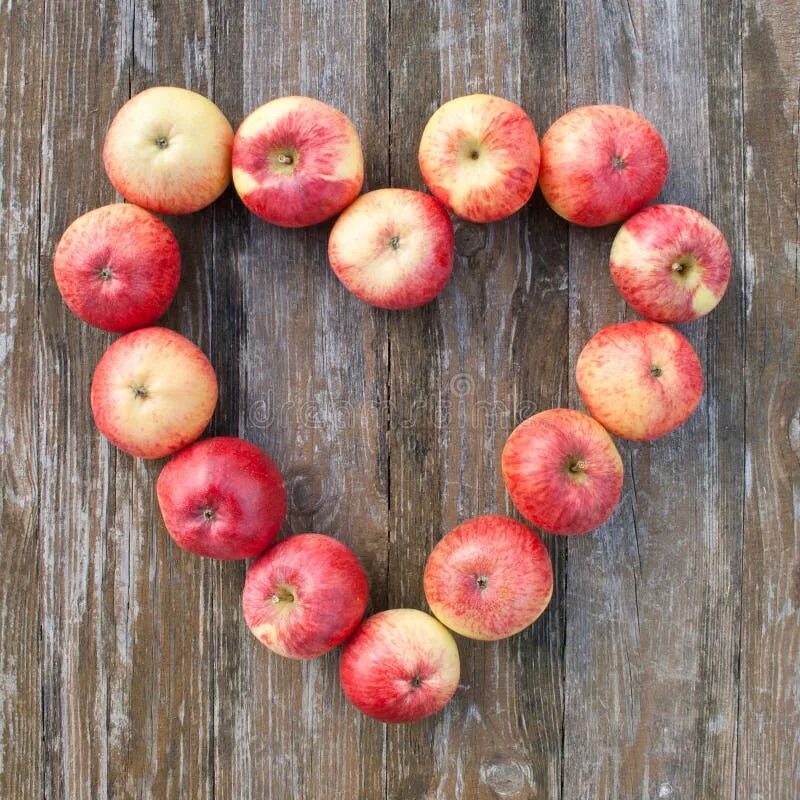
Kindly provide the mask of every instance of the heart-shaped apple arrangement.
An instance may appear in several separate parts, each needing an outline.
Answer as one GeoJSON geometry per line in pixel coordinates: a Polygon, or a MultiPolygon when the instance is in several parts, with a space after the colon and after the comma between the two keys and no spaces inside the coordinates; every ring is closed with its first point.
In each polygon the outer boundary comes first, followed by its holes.
{"type": "Polygon", "coordinates": [[[274,543],[288,509],[282,474],[257,446],[231,436],[196,441],[210,422],[218,397],[217,378],[208,358],[187,338],[155,324],[173,300],[180,276],[180,249],[170,229],[155,214],[186,214],[211,204],[232,181],[247,209],[273,224],[290,227],[310,226],[338,216],[329,236],[329,265],[347,289],[369,305],[398,311],[431,302],[450,280],[454,256],[453,215],[477,223],[495,222],[519,211],[529,200],[538,181],[548,205],[570,222],[593,227],[624,221],[610,251],[610,276],[626,300],[645,320],[607,326],[591,338],[577,359],[576,384],[590,416],[571,409],[546,409],[524,421],[510,434],[502,453],[502,474],[513,503],[529,523],[552,534],[584,534],[608,521],[621,496],[624,466],[611,435],[646,441],[672,432],[692,415],[704,390],[700,361],[686,337],[664,323],[687,322],[711,311],[723,296],[731,270],[731,255],[722,233],[699,212],[675,205],[646,206],[662,191],[669,163],[661,136],[650,123],[630,109],[609,105],[577,107],[556,121],[540,141],[526,111],[506,99],[480,94],[450,100],[433,114],[422,134],[418,165],[431,194],[388,187],[361,194],[365,166],[358,134],[346,115],[307,96],[275,99],[252,112],[235,132],[213,102],[184,88],[156,87],[136,95],[117,113],[105,140],[103,159],[111,184],[130,202],[97,208],[76,219],[62,236],[54,255],[55,278],[66,305],[87,324],[123,335],[101,356],[91,383],[91,406],[98,429],[118,448],[143,459],[172,456],[157,478],[157,497],[167,530],[177,545],[202,557],[255,560],[247,572],[242,601],[245,622],[267,649],[289,658],[315,658],[343,644],[339,675],[345,696],[362,712],[385,722],[410,722],[440,711],[458,689],[459,651],[450,630],[471,639],[498,640],[534,624],[553,596],[553,571],[548,552],[538,535],[518,521],[492,514],[465,521],[444,536],[430,554],[422,580],[432,615],[414,609],[387,609],[362,621],[368,602],[368,579],[356,555],[343,542],[322,533],[302,533],[274,543]]]}

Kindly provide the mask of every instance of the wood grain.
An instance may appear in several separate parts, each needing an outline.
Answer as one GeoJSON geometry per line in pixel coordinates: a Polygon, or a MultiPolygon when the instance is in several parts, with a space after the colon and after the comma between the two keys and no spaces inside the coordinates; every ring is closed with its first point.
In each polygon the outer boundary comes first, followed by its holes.
{"type": "Polygon", "coordinates": [[[0,796],[7,798],[38,797],[42,762],[40,703],[42,687],[39,620],[41,603],[38,549],[39,481],[38,450],[40,419],[36,380],[38,370],[37,341],[39,330],[39,210],[43,9],[33,4],[16,13],[4,4],[0,9],[0,38],[4,50],[0,68],[3,101],[0,105],[0,283],[0,433],[2,444],[2,491],[0,495],[0,631],[0,796]]]}
{"type": "MultiPolygon", "coordinates": [[[[800,625],[800,440],[798,319],[800,3],[630,0],[444,0],[440,2],[147,0],[34,2],[1,3],[0,223],[0,421],[4,445],[0,590],[0,798],[137,798],[455,800],[614,798],[792,800],[800,795],[800,625]],[[545,536],[556,570],[556,597],[535,627],[504,643],[459,641],[463,685],[444,713],[416,725],[386,728],[348,707],[338,686],[336,654],[303,665],[270,656],[245,629],[238,604],[246,565],[198,560],[173,547],[161,524],[152,486],[162,464],[131,460],[100,438],[90,416],[88,390],[94,365],[111,339],[68,314],[52,279],[52,255],[59,236],[76,215],[116,199],[99,159],[111,117],[131,94],[158,83],[186,86],[214,98],[235,127],[255,106],[284,93],[316,95],[350,115],[364,143],[368,189],[387,185],[423,188],[415,157],[422,127],[441,101],[481,90],[514,98],[530,112],[540,133],[570,106],[597,101],[632,105],[660,127],[671,155],[671,173],[662,198],[698,207],[724,230],[734,253],[734,274],[726,298],[708,319],[682,327],[699,351],[707,379],[704,400],[687,427],[654,444],[620,444],[628,468],[622,506],[598,534],[568,541],[545,536]]],[[[493,226],[456,223],[457,259],[451,284],[425,309],[399,314],[368,309],[345,292],[326,265],[327,226],[288,232],[260,222],[228,191],[210,210],[168,221],[179,239],[185,265],[179,295],[164,322],[201,344],[217,368],[222,396],[210,432],[240,435],[266,448],[287,475],[291,510],[283,533],[327,532],[353,545],[371,577],[371,612],[394,606],[425,607],[421,579],[427,552],[451,526],[477,513],[513,513],[499,477],[499,455],[509,430],[538,409],[579,403],[572,376],[576,354],[595,329],[632,315],[609,282],[607,259],[613,231],[570,227],[547,209],[538,192],[521,214],[493,226]]]]}
{"type": "MultiPolygon", "coordinates": [[[[220,206],[215,249],[215,272],[231,289],[216,300],[212,313],[220,327],[213,350],[238,373],[222,407],[233,431],[266,447],[286,475],[291,503],[286,533],[313,531],[331,534],[351,545],[367,567],[374,604],[385,598],[387,512],[385,438],[386,334],[384,317],[350,298],[326,264],[327,225],[304,230],[279,229],[251,216],[237,199],[220,206]],[[236,319],[236,334],[226,330],[230,319],[236,319]]],[[[338,685],[338,660],[335,654],[302,665],[269,654],[244,627],[239,606],[243,568],[237,567],[220,574],[215,586],[215,789],[218,797],[379,797],[383,792],[383,730],[347,705],[338,685]]],[[[284,94],[314,94],[351,117],[364,144],[367,183],[372,186],[386,184],[388,147],[386,70],[380,59],[386,48],[380,8],[374,14],[367,3],[302,2],[254,3],[218,15],[215,98],[236,125],[255,107],[284,94]]]]}
{"type": "MultiPolygon", "coordinates": [[[[565,798],[724,797],[733,795],[737,697],[735,676],[739,604],[743,451],[741,438],[727,435],[743,425],[740,281],[737,277],[716,315],[682,328],[702,357],[707,385],[702,403],[686,426],[653,444],[619,443],[627,469],[623,500],[615,516],[595,535],[570,541],[567,604],[565,762],[575,766],[565,773],[565,798]]],[[[729,46],[738,34],[736,11],[728,18],[702,13],[702,3],[617,2],[603,5],[579,2],[568,7],[567,50],[571,105],[608,101],[631,106],[650,119],[664,135],[672,166],[662,200],[696,207],[723,226],[738,256],[741,252],[741,209],[730,201],[738,190],[740,107],[738,50],[729,46]],[[724,54],[714,50],[718,41],[729,43],[724,54]],[[704,46],[715,26],[718,38],[704,46]],[[716,58],[711,74],[706,58],[716,58]],[[712,137],[721,150],[710,150],[712,137]]],[[[570,229],[571,363],[590,336],[603,325],[634,316],[616,293],[608,273],[608,250],[615,231],[570,229]]]]}
{"type": "MultiPolygon", "coordinates": [[[[509,510],[499,470],[501,446],[513,426],[535,409],[559,403],[565,383],[561,358],[536,359],[530,339],[552,354],[563,353],[567,315],[565,229],[537,201],[529,210],[501,224],[481,226],[460,222],[455,226],[458,255],[450,284],[433,304],[417,311],[389,317],[390,364],[390,605],[423,606],[422,569],[432,546],[449,529],[470,516],[509,510]]],[[[558,796],[560,784],[562,611],[557,600],[543,621],[516,639],[494,645],[459,639],[463,687],[441,715],[413,726],[388,730],[388,797],[476,798],[558,796]]],[[[521,3],[473,3],[466,14],[461,3],[392,4],[389,40],[392,88],[391,184],[423,188],[417,165],[417,145],[426,120],[439,104],[466,93],[489,92],[521,102],[541,124],[558,116],[564,104],[565,74],[559,45],[563,37],[561,10],[553,4],[537,16],[536,24],[518,25],[527,10],[521,3]],[[550,89],[540,94],[534,90],[532,74],[550,89]]],[[[561,572],[563,546],[553,545],[557,572],[561,572]]]]}
{"type": "Polygon", "coordinates": [[[744,572],[741,631],[737,797],[758,799],[800,797],[800,516],[798,502],[800,495],[800,343],[797,326],[800,315],[800,182],[800,127],[800,2],[777,5],[766,2],[743,3],[743,39],[745,183],[745,375],[746,441],[743,568],[744,572]]]}

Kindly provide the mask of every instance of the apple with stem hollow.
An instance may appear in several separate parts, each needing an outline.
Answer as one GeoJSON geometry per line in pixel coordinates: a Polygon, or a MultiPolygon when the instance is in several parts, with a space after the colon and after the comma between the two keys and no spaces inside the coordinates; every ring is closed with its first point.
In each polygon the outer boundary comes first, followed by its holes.
{"type": "Polygon", "coordinates": [[[393,609],[373,615],[363,622],[344,647],[340,662],[340,681],[347,699],[363,713],[380,721],[390,723],[411,722],[437,713],[449,702],[457,688],[460,675],[460,664],[457,646],[450,632],[432,616],[414,609],[393,609]]]}
{"type": "Polygon", "coordinates": [[[232,158],[234,187],[249,211],[271,223],[286,227],[303,227],[320,223],[339,213],[357,197],[363,184],[364,172],[363,156],[358,135],[346,115],[319,100],[307,97],[291,96],[271,101],[253,111],[241,124],[235,135],[232,158]]]}
{"type": "Polygon", "coordinates": [[[513,635],[534,623],[549,604],[553,590],[553,572],[550,556],[540,538],[526,526],[510,518],[496,515],[485,515],[468,520],[449,531],[436,545],[429,556],[424,573],[424,591],[432,612],[448,628],[466,637],[482,640],[499,640],[513,635]]]}
{"type": "Polygon", "coordinates": [[[233,133],[231,125],[216,105],[200,94],[178,87],[159,86],[140,92],[124,104],[113,120],[104,141],[103,160],[107,174],[114,188],[129,201],[154,212],[174,215],[191,213],[207,206],[220,196],[230,182],[233,133]]]}
{"type": "Polygon", "coordinates": [[[100,431],[111,443],[132,455],[147,458],[160,458],[171,454],[198,438],[209,423],[217,402],[218,386],[214,370],[204,353],[194,344],[176,332],[160,327],[147,327],[124,335],[111,344],[100,359],[93,376],[91,388],[91,406],[95,421],[100,431]]]}
{"type": "Polygon", "coordinates": [[[590,413],[611,433],[631,440],[651,440],[667,434],[683,424],[697,408],[703,392],[703,378],[701,364],[692,346],[684,336],[671,327],[652,321],[633,321],[607,326],[594,335],[584,347],[576,363],[576,382],[583,401],[590,413]]]}
{"type": "Polygon", "coordinates": [[[618,231],[611,249],[610,270],[613,281],[629,305],[640,315],[657,322],[684,322],[696,319],[710,312],[720,302],[728,283],[731,270],[731,253],[724,236],[714,224],[699,212],[683,206],[662,204],[644,209],[627,220],[618,231]]]}
{"type": "Polygon", "coordinates": [[[331,267],[346,288],[363,301],[377,307],[389,309],[405,309],[419,306],[431,301],[446,286],[452,271],[454,248],[454,231],[449,215],[439,201],[429,195],[408,189],[386,188],[365,193],[343,212],[334,225],[329,238],[328,253],[331,267]]]}
{"type": "Polygon", "coordinates": [[[357,627],[366,609],[369,591],[367,577],[356,555],[343,543],[327,535],[308,533],[292,536],[276,544],[251,565],[247,573],[242,598],[244,616],[249,629],[267,648],[282,656],[298,659],[314,658],[327,652],[345,641],[357,627]]]}
{"type": "Polygon", "coordinates": [[[110,332],[123,332],[150,325],[164,314],[172,301],[180,279],[181,261],[178,243],[168,226],[150,212],[128,203],[118,203],[95,209],[84,214],[71,223],[60,239],[54,255],[54,276],[63,300],[73,313],[86,323],[110,332]]]}
{"type": "Polygon", "coordinates": [[[539,184],[545,200],[555,212],[567,220],[576,224],[595,227],[622,221],[654,199],[665,185],[668,169],[668,155],[661,136],[651,123],[631,109],[613,105],[589,105],[575,108],[555,121],[542,138],[539,184]]]}
{"type": "Polygon", "coordinates": [[[257,446],[236,437],[217,437],[197,442],[180,451],[163,468],[157,480],[156,489],[160,509],[169,534],[180,547],[197,555],[221,559],[245,559],[259,555],[270,545],[277,535],[286,515],[287,503],[283,477],[271,459],[257,446]]]}
{"type": "Polygon", "coordinates": [[[539,412],[518,425],[506,441],[501,458],[502,474],[512,501],[524,517],[537,527],[555,534],[581,534],[597,528],[608,519],[619,502],[623,483],[623,464],[616,446],[604,428],[596,421],[585,414],[571,409],[558,408],[539,412]]]}
{"type": "Polygon", "coordinates": [[[497,221],[515,213],[528,202],[536,185],[540,158],[539,144],[534,125],[527,113],[518,105],[506,99],[486,94],[474,94],[451,100],[443,105],[432,115],[423,132],[419,149],[419,165],[424,181],[434,195],[457,216],[478,223],[497,221]]]}

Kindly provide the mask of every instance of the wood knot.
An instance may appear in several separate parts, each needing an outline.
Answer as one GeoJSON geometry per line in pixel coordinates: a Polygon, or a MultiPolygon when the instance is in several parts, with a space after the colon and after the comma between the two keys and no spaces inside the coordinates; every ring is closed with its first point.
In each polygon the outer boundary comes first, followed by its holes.
{"type": "Polygon", "coordinates": [[[480,780],[500,798],[516,798],[528,785],[528,778],[525,770],[520,763],[512,759],[500,756],[483,763],[480,768],[480,780]]]}
{"type": "Polygon", "coordinates": [[[462,222],[457,225],[455,232],[455,242],[456,250],[459,255],[470,258],[475,255],[486,246],[487,237],[486,226],[462,222]]]}
{"type": "Polygon", "coordinates": [[[309,515],[315,513],[321,509],[325,502],[324,483],[321,476],[313,466],[306,464],[301,464],[289,468],[285,475],[285,481],[288,503],[290,512],[302,515],[309,515]]]}

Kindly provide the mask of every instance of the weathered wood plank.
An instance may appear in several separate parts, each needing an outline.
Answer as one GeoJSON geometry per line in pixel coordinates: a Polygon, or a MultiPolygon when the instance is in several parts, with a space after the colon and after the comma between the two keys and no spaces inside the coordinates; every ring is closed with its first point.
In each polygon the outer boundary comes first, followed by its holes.
{"type": "MultiPolygon", "coordinates": [[[[129,97],[128,67],[132,33],[132,6],[109,9],[100,19],[94,2],[63,6],[48,4],[45,32],[43,87],[43,126],[40,223],[41,233],[39,376],[41,500],[40,513],[42,735],[44,765],[42,795],[47,798],[106,798],[110,755],[106,731],[112,708],[109,687],[109,656],[118,647],[127,648],[129,640],[123,625],[115,631],[106,624],[117,609],[124,620],[129,607],[106,593],[109,575],[115,576],[114,544],[117,538],[127,542],[130,529],[114,530],[116,457],[94,429],[88,399],[91,371],[110,338],[84,325],[64,308],[52,276],[52,255],[59,236],[74,217],[115,198],[99,159],[106,128],[116,109],[129,97]]],[[[122,569],[118,578],[125,582],[128,572],[122,569]]]]}
{"type": "MultiPolygon", "coordinates": [[[[209,796],[210,772],[206,767],[212,723],[209,662],[210,636],[207,568],[174,548],[162,530],[152,487],[161,464],[135,461],[105,444],[93,426],[87,395],[93,368],[109,338],[73,319],[62,305],[49,270],[53,248],[64,227],[79,213],[115,198],[99,161],[103,138],[110,119],[130,94],[150,85],[173,83],[205,91],[208,81],[202,57],[208,8],[184,5],[177,25],[170,25],[145,3],[101,9],[91,3],[49,8],[41,221],[43,249],[42,306],[43,330],[41,363],[53,366],[40,374],[40,392],[46,414],[42,439],[42,517],[44,738],[47,750],[45,796],[71,798],[209,796]]],[[[203,344],[201,299],[208,293],[203,256],[211,240],[210,211],[172,224],[181,242],[184,272],[178,298],[164,322],[203,344]]]]}
{"type": "Polygon", "coordinates": [[[0,796],[7,798],[38,797],[41,792],[41,676],[39,670],[38,450],[39,418],[35,379],[38,368],[36,353],[39,324],[38,283],[39,261],[39,229],[38,220],[41,125],[41,99],[43,11],[37,4],[5,5],[0,6],[0,40],[3,50],[0,74],[3,101],[0,105],[0,350],[0,435],[2,443],[2,490],[0,494],[0,674],[0,796]]]}
{"type": "Polygon", "coordinates": [[[800,115],[800,2],[776,3],[749,0],[743,3],[743,41],[746,245],[745,260],[745,363],[746,441],[743,568],[744,580],[741,626],[741,683],[740,687],[737,798],[757,800],[800,797],[800,527],[800,337],[797,332],[800,315],[800,181],[799,123],[800,115]]]}
{"type": "MultiPolygon", "coordinates": [[[[741,329],[740,282],[735,277],[730,292],[713,318],[684,327],[704,363],[708,388],[699,410],[682,430],[652,444],[621,444],[628,469],[621,508],[598,534],[570,541],[567,610],[565,725],[564,798],[716,797],[731,796],[735,742],[737,689],[735,672],[740,594],[741,503],[743,451],[740,437],[743,409],[740,393],[742,350],[734,338],[741,329]]],[[[641,2],[598,4],[576,0],[567,4],[567,47],[570,105],[609,101],[632,106],[653,121],[665,137],[672,166],[663,199],[695,207],[713,217],[728,234],[735,252],[741,255],[741,212],[728,194],[738,192],[739,76],[736,9],[726,18],[700,2],[652,4],[641,2]],[[725,36],[722,54],[716,41],[705,46],[709,34],[725,36]],[[722,149],[711,153],[711,140],[722,149]]],[[[615,230],[570,230],[571,364],[588,338],[603,325],[634,316],[619,298],[608,276],[608,252],[615,230]]]]}
{"type": "MultiPolygon", "coordinates": [[[[389,316],[391,358],[390,531],[389,605],[423,607],[422,568],[433,544],[452,526],[475,514],[510,510],[498,469],[504,439],[514,424],[537,408],[559,405],[566,386],[564,368],[567,314],[565,226],[546,213],[539,199],[507,222],[486,227],[457,223],[458,257],[451,283],[435,303],[418,311],[389,316]]],[[[558,596],[544,620],[532,629],[507,642],[487,645],[460,639],[463,687],[443,714],[414,726],[388,730],[388,797],[474,798],[559,796],[562,701],[561,681],[562,609],[558,596]]],[[[559,4],[544,4],[535,16],[520,2],[487,3],[393,4],[389,38],[392,72],[392,185],[422,188],[416,157],[420,134],[430,114],[444,101],[471,92],[496,93],[522,103],[541,126],[558,115],[565,98],[562,15],[559,4]]],[[[563,572],[563,546],[551,542],[560,584],[563,572]]]]}
{"type": "MultiPolygon", "coordinates": [[[[349,296],[326,265],[327,225],[301,231],[275,228],[251,215],[236,198],[221,205],[215,250],[215,276],[231,293],[212,302],[212,318],[217,320],[212,350],[234,363],[227,371],[239,370],[238,398],[228,390],[222,412],[229,428],[266,447],[287,476],[291,507],[285,533],[315,531],[331,534],[351,545],[364,562],[371,580],[373,608],[382,606],[385,593],[387,511],[385,437],[386,338],[384,317],[349,296]],[[235,320],[236,331],[225,331],[225,319],[235,320]]],[[[241,617],[240,597],[243,569],[238,567],[219,573],[214,592],[215,734],[215,781],[217,797],[246,798],[382,797],[383,793],[383,730],[348,706],[338,686],[338,653],[302,665],[271,655],[248,632],[241,617]]],[[[387,182],[388,116],[383,7],[367,3],[310,2],[244,3],[241,11],[227,6],[218,23],[215,97],[236,125],[255,107],[283,94],[307,94],[327,101],[350,116],[363,140],[368,185],[383,185],[387,182]]]]}

